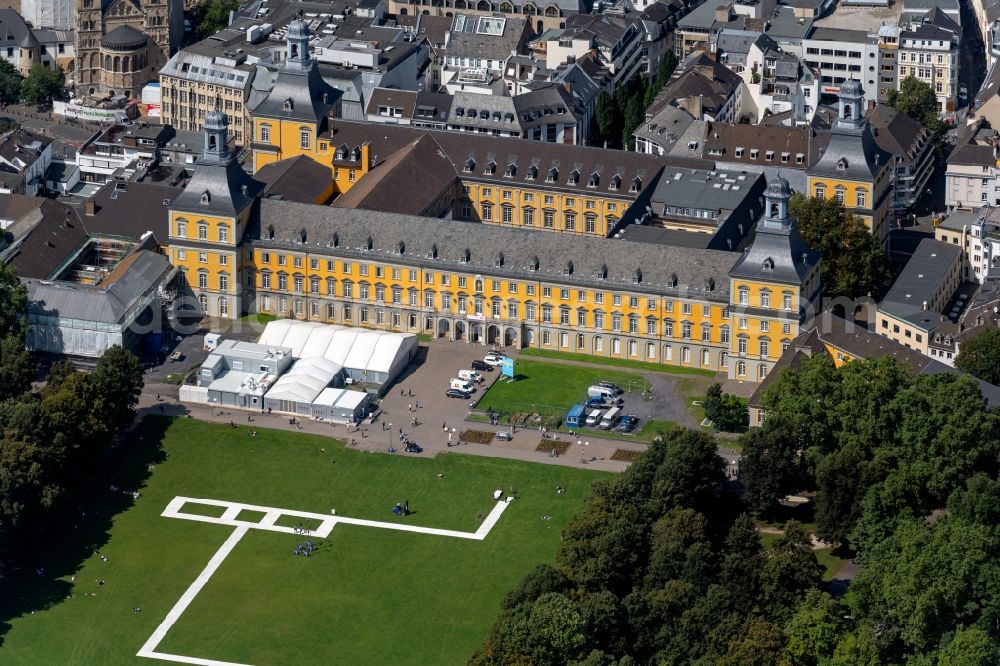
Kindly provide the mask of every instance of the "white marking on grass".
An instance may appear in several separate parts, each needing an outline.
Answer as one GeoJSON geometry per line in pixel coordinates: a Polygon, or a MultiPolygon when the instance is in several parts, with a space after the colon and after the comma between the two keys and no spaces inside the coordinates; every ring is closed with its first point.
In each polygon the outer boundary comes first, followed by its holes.
{"type": "Polygon", "coordinates": [[[308,528],[304,535],[326,538],[337,523],[481,541],[485,539],[508,506],[509,501],[498,501],[474,533],[397,523],[328,515],[218,500],[177,496],[169,502],[160,516],[231,526],[233,531],[192,584],[181,597],[139,651],[136,656],[201,666],[250,666],[244,664],[171,654],[155,651],[158,645],[244,535],[251,529],[293,534],[304,534],[298,528],[275,525],[276,521],[284,515],[297,518],[311,526],[314,520],[319,524],[315,529],[308,528]],[[224,507],[223,513],[217,517],[184,512],[183,508],[187,503],[224,507]],[[261,512],[265,516],[256,522],[236,519],[243,510],[261,512]]]}

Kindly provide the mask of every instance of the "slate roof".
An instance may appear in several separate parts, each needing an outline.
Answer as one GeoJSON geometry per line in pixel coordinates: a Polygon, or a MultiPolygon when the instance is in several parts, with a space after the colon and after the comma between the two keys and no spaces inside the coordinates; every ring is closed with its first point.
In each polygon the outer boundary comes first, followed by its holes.
{"type": "MultiPolygon", "coordinates": [[[[799,234],[795,220],[791,217],[779,227],[776,222],[763,218],[757,223],[754,236],[744,253],[729,272],[731,277],[798,285],[820,261],[820,253],[807,247],[799,234]]],[[[787,182],[779,176],[769,181],[767,192],[770,196],[778,195],[788,197],[791,193],[787,182]]]]}
{"type": "Polygon", "coordinates": [[[255,173],[254,178],[265,185],[261,197],[277,197],[287,200],[313,204],[319,194],[331,188],[331,170],[305,155],[267,164],[255,173]]]}
{"type": "Polygon", "coordinates": [[[454,18],[446,46],[448,56],[469,57],[503,61],[520,48],[526,25],[526,19],[512,16],[505,16],[504,31],[499,35],[479,34],[474,26],[469,30],[469,25],[491,17],[469,15],[458,13],[454,18]],[[459,31],[456,27],[461,18],[464,22],[464,29],[459,31]]]}
{"type": "Polygon", "coordinates": [[[146,231],[152,231],[155,238],[164,243],[168,237],[170,205],[184,192],[182,188],[142,182],[109,181],[94,195],[95,215],[83,215],[85,225],[89,234],[122,237],[137,241],[146,231]]]}
{"type": "Polygon", "coordinates": [[[847,180],[864,181],[871,181],[888,161],[892,159],[892,155],[885,152],[879,147],[874,138],[869,124],[865,122],[859,130],[840,128],[836,121],[830,132],[829,141],[820,158],[807,171],[810,175],[825,176],[847,180]]]}
{"type": "Polygon", "coordinates": [[[668,104],[663,106],[650,118],[643,122],[636,128],[634,135],[654,142],[669,151],[669,146],[680,138],[680,137],[694,121],[693,117],[685,110],[675,106],[668,104]]]}
{"type": "Polygon", "coordinates": [[[993,166],[995,161],[992,143],[995,132],[986,119],[980,118],[974,124],[967,126],[959,137],[954,148],[947,159],[948,164],[993,166]]]}
{"type": "Polygon", "coordinates": [[[707,123],[701,145],[703,156],[708,159],[774,168],[780,167],[804,170],[808,168],[826,145],[829,139],[829,133],[816,131],[810,127],[800,127],[707,123]],[[770,161],[766,159],[768,151],[773,151],[773,157],[770,161]],[[782,162],[783,153],[788,155],[788,162],[782,162]],[[798,164],[797,155],[803,155],[803,162],[798,164]],[[755,149],[757,158],[751,159],[755,149]],[[744,150],[738,155],[739,147],[744,150]]]}
{"type": "Polygon", "coordinates": [[[23,278],[48,279],[67,258],[87,241],[87,232],[76,211],[70,206],[47,199],[41,206],[42,218],[7,255],[7,263],[12,266],[17,274],[23,278]]]}
{"type": "Polygon", "coordinates": [[[928,329],[941,319],[940,313],[924,309],[922,304],[931,299],[939,289],[949,270],[962,253],[961,247],[925,237],[919,244],[908,262],[882,301],[878,305],[878,309],[897,318],[905,320],[923,328],[928,329]]]}
{"type": "Polygon", "coordinates": [[[728,302],[728,272],[735,254],[723,251],[694,249],[573,235],[539,233],[529,230],[417,216],[308,205],[264,199],[251,227],[255,245],[327,253],[331,255],[389,261],[402,254],[408,264],[439,270],[455,270],[536,280],[541,279],[608,289],[641,289],[645,292],[688,296],[728,302]],[[714,289],[708,290],[708,279],[714,280],[714,289]],[[597,276],[607,270],[606,280],[597,276]],[[677,286],[669,286],[676,275],[677,286]],[[640,278],[641,288],[633,280],[640,278]]]}
{"type": "Polygon", "coordinates": [[[393,154],[347,192],[335,200],[333,205],[340,208],[353,208],[419,215],[440,196],[445,189],[454,183],[456,176],[455,166],[431,135],[423,135],[393,154]]]}
{"type": "Polygon", "coordinates": [[[869,113],[868,118],[872,128],[876,144],[884,151],[893,155],[899,163],[908,164],[912,161],[931,138],[932,132],[919,122],[887,105],[879,104],[869,113]]]}
{"type": "Polygon", "coordinates": [[[278,70],[273,87],[252,110],[252,116],[315,123],[326,117],[340,94],[338,90],[325,82],[321,76],[314,61],[307,71],[291,71],[284,69],[278,70]]]}
{"type": "Polygon", "coordinates": [[[256,195],[263,189],[263,184],[250,177],[234,158],[219,162],[202,157],[197,162],[193,175],[181,194],[171,204],[169,209],[196,215],[201,214],[234,216],[252,204],[256,195]],[[203,196],[207,194],[207,202],[203,196]]]}
{"type": "Polygon", "coordinates": [[[100,38],[100,42],[102,46],[120,49],[135,49],[147,44],[148,36],[128,24],[121,24],[100,38]]]}

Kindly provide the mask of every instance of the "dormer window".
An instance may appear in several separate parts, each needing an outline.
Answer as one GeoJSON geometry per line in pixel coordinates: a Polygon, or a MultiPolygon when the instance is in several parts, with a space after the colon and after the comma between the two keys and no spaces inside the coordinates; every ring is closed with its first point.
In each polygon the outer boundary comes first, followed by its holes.
{"type": "Polygon", "coordinates": [[[773,259],[767,257],[763,263],[762,270],[765,272],[770,272],[774,269],[774,264],[773,259]]]}
{"type": "Polygon", "coordinates": [[[348,149],[345,143],[339,147],[337,149],[335,153],[335,159],[340,160],[346,160],[348,156],[348,149]]]}
{"type": "Polygon", "coordinates": [[[574,266],[572,261],[568,261],[564,269],[564,274],[568,275],[572,275],[573,274],[574,266]]]}
{"type": "Polygon", "coordinates": [[[472,173],[476,166],[475,160],[471,159],[466,160],[464,168],[464,173],[472,173]]]}
{"type": "Polygon", "coordinates": [[[602,264],[600,268],[597,273],[597,278],[603,280],[607,278],[608,269],[606,264],[602,264]]]}
{"type": "Polygon", "coordinates": [[[463,107],[457,107],[455,111],[455,115],[458,117],[463,117],[465,112],[463,107]]]}
{"type": "Polygon", "coordinates": [[[268,225],[267,229],[266,230],[266,238],[270,240],[274,240],[275,230],[273,225],[268,225]]]}
{"type": "Polygon", "coordinates": [[[635,193],[639,192],[642,186],[642,182],[640,178],[637,177],[632,180],[629,190],[631,193],[635,193]]]}
{"type": "Polygon", "coordinates": [[[210,203],[211,199],[211,195],[208,191],[204,191],[200,197],[200,202],[202,205],[206,205],[210,203]]]}
{"type": "Polygon", "coordinates": [[[283,110],[286,111],[292,111],[293,109],[293,103],[291,99],[292,98],[288,98],[284,101],[283,106],[283,110]]]}
{"type": "Polygon", "coordinates": [[[396,255],[400,255],[404,254],[405,250],[405,246],[404,242],[400,241],[396,245],[394,252],[396,255]]]}
{"type": "Polygon", "coordinates": [[[340,243],[339,234],[335,233],[334,233],[332,241],[332,246],[335,248],[339,247],[340,243]]]}
{"type": "Polygon", "coordinates": [[[528,270],[535,272],[539,270],[539,259],[535,255],[529,263],[528,270]]]}
{"type": "Polygon", "coordinates": [[[486,166],[484,172],[487,175],[494,175],[496,171],[496,164],[494,161],[490,161],[486,166]]]}
{"type": "Polygon", "coordinates": [[[546,182],[550,183],[554,183],[558,178],[559,173],[557,168],[550,168],[547,174],[546,182]]]}
{"type": "Polygon", "coordinates": [[[432,244],[431,248],[428,254],[429,257],[434,259],[438,258],[438,248],[436,244],[432,244]]]}
{"type": "Polygon", "coordinates": [[[351,152],[351,160],[356,162],[360,160],[361,152],[359,147],[355,147],[351,152]]]}
{"type": "Polygon", "coordinates": [[[837,165],[838,170],[846,171],[848,164],[847,159],[842,157],[838,160],[837,165]]]}
{"type": "Polygon", "coordinates": [[[516,173],[516,168],[517,168],[515,163],[509,163],[506,168],[505,175],[507,177],[514,177],[516,173]]]}
{"type": "Polygon", "coordinates": [[[299,232],[299,242],[303,244],[307,243],[307,233],[305,229],[306,228],[301,228],[299,232]]]}
{"type": "Polygon", "coordinates": [[[536,180],[538,175],[538,167],[533,165],[528,168],[526,179],[530,181],[536,180]]]}
{"type": "Polygon", "coordinates": [[[469,263],[471,258],[470,250],[467,247],[462,253],[459,260],[463,263],[469,263]]]}
{"type": "Polygon", "coordinates": [[[567,182],[570,185],[577,185],[579,182],[580,174],[578,170],[573,170],[570,174],[567,182]]]}
{"type": "Polygon", "coordinates": [[[620,189],[622,181],[621,177],[617,174],[612,177],[609,185],[609,189],[613,191],[620,189]]]}
{"type": "Polygon", "coordinates": [[[502,267],[504,264],[504,257],[503,253],[497,253],[494,259],[494,267],[502,267]]]}
{"type": "Polygon", "coordinates": [[[638,284],[642,282],[642,273],[641,269],[637,268],[634,272],[632,279],[633,283],[638,284]]]}
{"type": "Polygon", "coordinates": [[[678,285],[678,278],[676,273],[672,273],[668,281],[668,286],[675,289],[678,285]]]}
{"type": "Polygon", "coordinates": [[[373,248],[373,240],[371,236],[369,235],[366,240],[365,246],[364,249],[370,252],[373,248]]]}
{"type": "Polygon", "coordinates": [[[590,176],[588,183],[588,187],[598,187],[600,180],[600,176],[597,172],[593,172],[590,176]]]}
{"type": "Polygon", "coordinates": [[[715,282],[714,278],[709,278],[706,282],[706,291],[711,292],[715,291],[715,282]]]}

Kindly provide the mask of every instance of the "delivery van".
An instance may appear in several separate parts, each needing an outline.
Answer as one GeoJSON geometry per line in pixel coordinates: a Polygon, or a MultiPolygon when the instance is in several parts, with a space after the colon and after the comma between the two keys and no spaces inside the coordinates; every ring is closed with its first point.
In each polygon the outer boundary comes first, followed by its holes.
{"type": "Polygon", "coordinates": [[[464,369],[458,371],[458,378],[474,383],[482,381],[482,376],[478,373],[472,370],[464,369]]]}
{"type": "Polygon", "coordinates": [[[601,410],[593,410],[588,416],[585,422],[588,427],[596,427],[600,423],[601,417],[601,410]]]}
{"type": "Polygon", "coordinates": [[[613,407],[606,412],[600,423],[600,428],[605,429],[612,429],[620,418],[621,409],[617,407],[613,407]]]}
{"type": "Polygon", "coordinates": [[[475,389],[471,382],[464,379],[451,378],[449,388],[459,390],[468,393],[472,393],[475,389]]]}

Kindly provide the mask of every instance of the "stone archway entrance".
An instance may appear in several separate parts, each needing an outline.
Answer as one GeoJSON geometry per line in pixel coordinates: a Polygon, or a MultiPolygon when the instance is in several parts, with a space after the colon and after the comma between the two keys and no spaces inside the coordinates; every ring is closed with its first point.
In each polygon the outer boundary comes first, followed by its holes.
{"type": "Polygon", "coordinates": [[[472,324],[470,328],[470,342],[475,343],[481,343],[483,340],[483,324],[472,324]]]}
{"type": "Polygon", "coordinates": [[[465,322],[460,321],[456,321],[454,325],[454,340],[462,340],[466,338],[467,332],[467,328],[465,322]]]}
{"type": "Polygon", "coordinates": [[[497,344],[500,340],[501,334],[501,330],[499,326],[491,324],[487,326],[486,341],[486,345],[493,345],[497,344]]]}
{"type": "Polygon", "coordinates": [[[449,321],[444,319],[440,319],[438,323],[438,337],[446,337],[449,335],[451,327],[449,321]]]}
{"type": "Polygon", "coordinates": [[[504,346],[513,346],[517,344],[518,338],[518,333],[516,329],[512,327],[507,327],[504,332],[504,346]]]}

